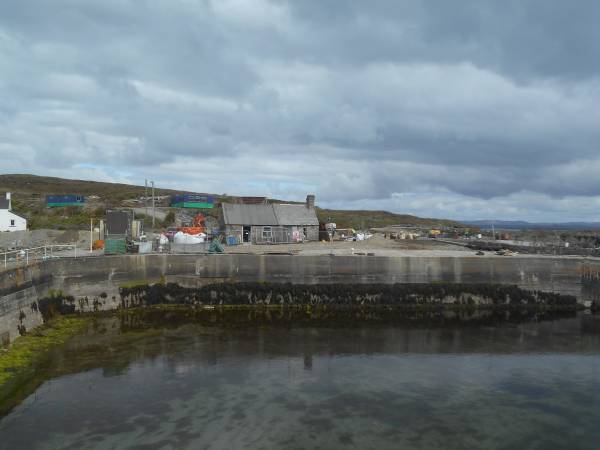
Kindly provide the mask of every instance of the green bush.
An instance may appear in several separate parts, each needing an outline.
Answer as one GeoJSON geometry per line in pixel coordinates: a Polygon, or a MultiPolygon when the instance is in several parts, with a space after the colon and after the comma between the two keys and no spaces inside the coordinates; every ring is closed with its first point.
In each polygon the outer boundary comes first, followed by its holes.
{"type": "Polygon", "coordinates": [[[166,216],[163,222],[165,226],[171,226],[175,221],[175,215],[174,211],[169,211],[166,216]]]}

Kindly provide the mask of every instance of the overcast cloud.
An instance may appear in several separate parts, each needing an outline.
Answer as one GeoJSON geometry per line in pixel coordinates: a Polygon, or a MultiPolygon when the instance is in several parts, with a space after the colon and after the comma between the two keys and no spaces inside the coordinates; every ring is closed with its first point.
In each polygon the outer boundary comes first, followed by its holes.
{"type": "Polygon", "coordinates": [[[297,200],[314,191],[319,206],[378,209],[457,219],[493,218],[547,221],[600,220],[600,26],[600,1],[397,1],[156,0],[48,1],[7,0],[0,2],[0,150],[3,173],[27,173],[142,184],[146,176],[162,187],[228,194],[260,195],[297,200]]]}

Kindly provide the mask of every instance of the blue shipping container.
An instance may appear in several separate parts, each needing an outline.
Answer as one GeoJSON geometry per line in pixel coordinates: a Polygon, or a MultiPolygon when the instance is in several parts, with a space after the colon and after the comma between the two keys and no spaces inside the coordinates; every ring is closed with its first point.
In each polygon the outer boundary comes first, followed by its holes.
{"type": "Polygon", "coordinates": [[[50,207],[75,206],[83,206],[86,200],[84,196],[80,195],[72,194],[67,195],[50,195],[46,196],[46,205],[50,207]]]}
{"type": "Polygon", "coordinates": [[[213,208],[214,204],[214,198],[211,196],[202,195],[198,194],[181,194],[177,195],[173,195],[171,198],[171,207],[190,208],[213,208]]]}

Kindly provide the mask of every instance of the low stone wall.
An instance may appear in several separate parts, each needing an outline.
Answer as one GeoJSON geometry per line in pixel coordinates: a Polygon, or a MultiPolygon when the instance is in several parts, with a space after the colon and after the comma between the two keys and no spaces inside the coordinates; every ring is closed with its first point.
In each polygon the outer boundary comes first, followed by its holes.
{"type": "Polygon", "coordinates": [[[52,290],[59,290],[78,299],[88,297],[88,303],[101,294],[106,294],[103,308],[117,307],[119,300],[119,286],[159,282],[172,282],[188,287],[198,287],[217,282],[287,282],[300,284],[359,283],[434,283],[438,282],[502,284],[516,285],[523,289],[560,293],[577,297],[580,302],[597,298],[600,268],[600,260],[580,258],[524,257],[410,257],[249,255],[239,254],[203,255],[172,255],[150,254],[101,257],[87,257],[53,260],[0,273],[0,336],[8,331],[11,341],[17,334],[22,310],[27,315],[28,329],[34,323],[35,313],[26,313],[33,300],[45,296],[52,290]]]}

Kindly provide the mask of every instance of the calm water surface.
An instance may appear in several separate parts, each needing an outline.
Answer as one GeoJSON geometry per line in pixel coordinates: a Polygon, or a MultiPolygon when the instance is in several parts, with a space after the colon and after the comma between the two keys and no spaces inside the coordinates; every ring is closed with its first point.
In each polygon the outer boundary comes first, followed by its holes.
{"type": "Polygon", "coordinates": [[[600,319],[581,317],[550,322],[457,328],[367,328],[363,329],[281,328],[226,330],[189,325],[174,329],[144,333],[120,334],[114,322],[98,337],[86,336],[52,356],[56,378],[42,384],[37,391],[0,421],[0,449],[269,449],[348,448],[371,449],[401,448],[438,449],[600,449],[600,319]]]}

